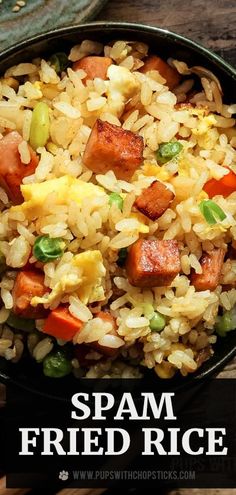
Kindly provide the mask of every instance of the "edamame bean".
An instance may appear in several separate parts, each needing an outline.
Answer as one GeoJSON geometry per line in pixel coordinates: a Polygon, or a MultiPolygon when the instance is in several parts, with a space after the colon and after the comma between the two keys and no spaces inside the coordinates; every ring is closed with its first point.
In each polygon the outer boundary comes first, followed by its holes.
{"type": "Polygon", "coordinates": [[[49,114],[49,108],[47,104],[43,102],[38,102],[33,111],[30,130],[30,144],[35,151],[39,147],[44,147],[47,142],[49,138],[49,129],[50,125],[49,114]]]}

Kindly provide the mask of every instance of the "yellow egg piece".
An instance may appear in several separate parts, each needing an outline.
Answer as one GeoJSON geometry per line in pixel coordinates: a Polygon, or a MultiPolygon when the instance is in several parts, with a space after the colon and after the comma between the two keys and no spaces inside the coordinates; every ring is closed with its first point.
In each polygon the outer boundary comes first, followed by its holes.
{"type": "Polygon", "coordinates": [[[131,213],[130,216],[130,218],[133,218],[138,221],[139,225],[138,230],[140,233],[145,233],[143,234],[149,233],[149,228],[146,224],[145,222],[147,221],[145,217],[145,216],[140,213],[131,213]]]}
{"type": "Polygon", "coordinates": [[[104,297],[104,293],[102,285],[101,287],[102,277],[106,275],[106,270],[103,264],[103,260],[100,251],[96,250],[92,251],[87,251],[74,256],[73,260],[73,264],[82,270],[82,276],[83,282],[80,286],[77,292],[82,302],[86,305],[88,302],[101,301],[104,297]]]}
{"type": "Polygon", "coordinates": [[[207,116],[199,115],[198,114],[199,122],[196,128],[192,130],[192,133],[195,135],[202,135],[206,133],[210,128],[216,124],[216,120],[215,117],[211,114],[207,116]]]}
{"type": "Polygon", "coordinates": [[[108,68],[107,75],[109,80],[106,82],[107,88],[107,93],[109,108],[109,112],[113,114],[118,116],[122,113],[124,109],[125,101],[133,96],[138,89],[139,85],[134,75],[125,67],[114,65],[113,64],[108,68]]]}
{"type": "Polygon", "coordinates": [[[202,201],[203,200],[208,199],[208,194],[204,191],[203,190],[199,193],[198,200],[198,201],[202,201]]]}
{"type": "Polygon", "coordinates": [[[169,175],[165,168],[155,164],[146,162],[143,167],[142,171],[145,176],[155,177],[160,180],[165,181],[169,179],[169,175]]]}
{"type": "Polygon", "coordinates": [[[48,307],[56,300],[61,299],[66,294],[76,293],[82,302],[86,304],[105,299],[104,298],[104,290],[102,284],[103,277],[106,275],[106,270],[103,264],[103,259],[100,251],[96,250],[93,251],[90,250],[76,255],[72,258],[71,265],[71,271],[61,277],[60,281],[54,286],[49,294],[46,294],[42,297],[33,297],[30,304],[35,307],[39,304],[44,304],[48,307]]]}
{"type": "Polygon", "coordinates": [[[84,199],[98,196],[105,195],[105,191],[102,187],[91,184],[72,177],[66,174],[65,176],[40,183],[27,184],[21,185],[21,191],[25,201],[20,205],[11,207],[11,211],[23,211],[27,213],[31,211],[36,216],[41,214],[41,209],[49,194],[56,193],[57,197],[56,202],[58,204],[67,204],[71,200],[75,201],[79,206],[84,199]]]}

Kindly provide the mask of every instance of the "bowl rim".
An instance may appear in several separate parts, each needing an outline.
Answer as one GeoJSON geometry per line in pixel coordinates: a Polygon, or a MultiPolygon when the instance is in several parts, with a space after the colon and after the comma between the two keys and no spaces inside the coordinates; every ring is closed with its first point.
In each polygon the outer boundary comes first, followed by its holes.
{"type": "Polygon", "coordinates": [[[45,38],[52,39],[64,34],[73,34],[79,30],[84,31],[98,27],[103,27],[104,31],[110,28],[117,30],[121,29],[129,31],[130,30],[134,30],[145,33],[157,33],[164,38],[170,38],[204,55],[209,58],[218,65],[220,65],[236,82],[236,67],[234,67],[215,52],[207,48],[197,41],[196,41],[167,29],[143,23],[115,21],[100,21],[96,21],[85,23],[79,23],[49,30],[40,33],[12,45],[0,52],[0,61],[2,61],[16,52],[33,44],[44,40],[45,38]]]}
{"type": "MultiPolygon", "coordinates": [[[[95,33],[98,28],[108,32],[110,28],[116,31],[122,30],[129,32],[148,34],[157,34],[164,39],[170,39],[198,53],[219,66],[232,80],[236,82],[236,67],[234,67],[217,54],[199,43],[186,37],[163,28],[142,23],[111,21],[93,21],[93,22],[71,25],[59,28],[52,29],[28,38],[15,44],[0,52],[0,62],[4,62],[4,60],[37,43],[46,40],[52,40],[57,38],[61,35],[72,35],[78,32],[85,33],[89,30],[95,33]]],[[[200,368],[197,372],[193,374],[193,378],[196,380],[209,378],[222,368],[229,360],[233,358],[236,353],[236,346],[234,345],[227,353],[216,362],[211,363],[205,371],[200,368]]],[[[16,378],[11,377],[0,369],[0,381],[6,384],[10,382],[14,385],[25,389],[32,392],[32,387],[22,383],[16,378]]],[[[40,394],[40,390],[35,390],[35,394],[40,394]]],[[[44,396],[48,394],[43,393],[44,396]]]]}

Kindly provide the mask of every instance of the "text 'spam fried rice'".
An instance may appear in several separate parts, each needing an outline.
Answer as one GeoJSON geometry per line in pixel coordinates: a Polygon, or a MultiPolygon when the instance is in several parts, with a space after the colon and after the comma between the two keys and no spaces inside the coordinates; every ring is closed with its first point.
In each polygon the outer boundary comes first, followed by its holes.
{"type": "Polygon", "coordinates": [[[212,355],[217,334],[223,337],[236,326],[236,130],[234,116],[236,105],[224,105],[220,81],[205,67],[189,67],[181,61],[172,58],[165,61],[149,51],[146,43],[117,41],[107,45],[85,40],[68,54],[56,53],[49,59],[37,59],[9,68],[0,81],[0,269],[1,273],[0,342],[0,356],[15,363],[27,352],[40,363],[46,376],[59,378],[73,372],[76,376],[99,377],[139,377],[145,367],[154,370],[160,378],[170,378],[178,371],[184,376],[195,371],[212,355]]]}

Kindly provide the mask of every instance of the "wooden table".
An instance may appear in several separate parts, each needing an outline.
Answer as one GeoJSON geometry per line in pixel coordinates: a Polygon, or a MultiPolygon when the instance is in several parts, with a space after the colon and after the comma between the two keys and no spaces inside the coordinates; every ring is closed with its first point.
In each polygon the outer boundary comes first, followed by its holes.
{"type": "Polygon", "coordinates": [[[229,62],[236,66],[236,0],[126,0],[110,0],[105,8],[99,13],[98,20],[124,21],[137,22],[149,24],[165,28],[186,36],[217,52],[229,62]]]}
{"type": "MultiPolygon", "coordinates": [[[[201,43],[205,46],[217,52],[230,63],[236,66],[236,0],[191,0],[187,1],[181,0],[110,0],[106,6],[100,13],[97,19],[102,20],[125,21],[145,23],[169,29],[186,36],[201,43]]],[[[169,492],[169,495],[236,495],[236,489],[226,490],[219,489],[215,490],[201,490],[197,489],[193,490],[186,489],[169,492]]],[[[101,490],[63,490],[59,495],[99,495],[101,490]]],[[[236,358],[219,373],[220,377],[236,377],[236,358]]],[[[0,482],[0,495],[22,495],[26,493],[24,490],[17,491],[5,490],[0,482]]]]}

